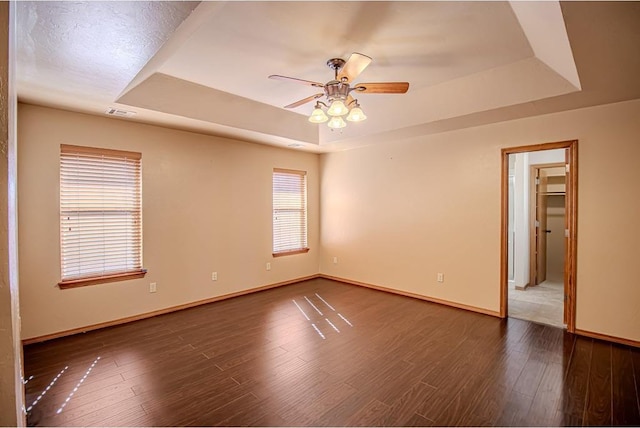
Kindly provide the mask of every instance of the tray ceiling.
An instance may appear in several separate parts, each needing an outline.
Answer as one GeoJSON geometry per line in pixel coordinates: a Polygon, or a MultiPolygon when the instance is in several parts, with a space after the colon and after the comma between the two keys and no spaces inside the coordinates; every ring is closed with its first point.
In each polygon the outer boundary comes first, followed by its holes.
{"type": "Polygon", "coordinates": [[[640,97],[638,48],[640,44],[640,8],[637,2],[352,2],[83,2],[17,2],[18,97],[23,101],[101,115],[109,106],[136,112],[133,120],[281,146],[296,146],[302,150],[325,152],[459,128],[640,97]],[[373,57],[372,63],[355,82],[408,81],[411,85],[407,95],[358,94],[358,99],[369,119],[338,131],[307,122],[313,102],[288,111],[281,106],[318,92],[317,88],[266,79],[272,73],[321,82],[332,80],[333,73],[325,64],[330,57],[347,58],[354,51],[373,57]]]}

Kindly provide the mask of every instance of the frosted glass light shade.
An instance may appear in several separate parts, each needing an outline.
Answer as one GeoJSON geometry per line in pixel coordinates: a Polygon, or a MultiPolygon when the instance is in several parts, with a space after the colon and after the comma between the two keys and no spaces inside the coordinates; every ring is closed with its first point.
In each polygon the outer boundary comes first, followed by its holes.
{"type": "Polygon", "coordinates": [[[340,129],[346,127],[346,122],[340,116],[336,116],[331,118],[331,119],[327,124],[329,128],[336,129],[340,129]]]}
{"type": "Polygon", "coordinates": [[[328,119],[327,115],[325,114],[323,110],[319,108],[315,108],[312,113],[308,120],[313,123],[322,123],[327,121],[328,119]]]}
{"type": "Polygon", "coordinates": [[[347,117],[346,118],[347,121],[356,122],[364,121],[367,117],[366,116],[360,107],[355,107],[350,110],[350,111],[347,117]]]}
{"type": "Polygon", "coordinates": [[[333,101],[329,108],[327,112],[329,116],[341,116],[347,114],[349,111],[342,101],[338,100],[334,101],[333,101]]]}

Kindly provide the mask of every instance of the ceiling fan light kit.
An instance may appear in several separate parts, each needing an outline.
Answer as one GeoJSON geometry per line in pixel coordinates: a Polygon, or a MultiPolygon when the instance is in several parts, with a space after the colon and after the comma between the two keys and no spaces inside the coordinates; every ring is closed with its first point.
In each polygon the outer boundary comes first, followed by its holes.
{"type": "Polygon", "coordinates": [[[347,107],[341,100],[337,99],[337,100],[333,101],[330,106],[327,112],[328,115],[333,116],[341,116],[346,115],[349,111],[347,107]]]}
{"type": "Polygon", "coordinates": [[[327,116],[321,108],[320,108],[317,104],[308,120],[313,123],[323,123],[329,120],[328,116],[327,116]]]}
{"type": "Polygon", "coordinates": [[[331,118],[331,119],[328,123],[329,128],[336,129],[340,129],[346,127],[346,123],[342,118],[341,116],[335,116],[331,118]]]}
{"type": "Polygon", "coordinates": [[[327,103],[318,100],[308,120],[312,123],[323,123],[328,121],[327,126],[332,129],[340,129],[346,127],[348,123],[341,117],[346,115],[346,120],[352,122],[361,122],[367,118],[357,100],[351,96],[351,92],[393,94],[407,93],[409,82],[358,83],[352,87],[350,83],[373,61],[370,57],[354,52],[347,61],[340,58],[333,58],[327,61],[327,65],[334,71],[334,79],[325,84],[279,75],[272,75],[268,78],[291,81],[314,87],[323,88],[325,92],[315,94],[286,106],[284,108],[294,108],[326,96],[327,103]],[[323,108],[327,110],[325,114],[323,108]]]}
{"type": "Polygon", "coordinates": [[[367,118],[357,101],[358,100],[354,100],[355,104],[350,110],[349,113],[346,118],[347,121],[356,122],[364,121],[367,118]]]}

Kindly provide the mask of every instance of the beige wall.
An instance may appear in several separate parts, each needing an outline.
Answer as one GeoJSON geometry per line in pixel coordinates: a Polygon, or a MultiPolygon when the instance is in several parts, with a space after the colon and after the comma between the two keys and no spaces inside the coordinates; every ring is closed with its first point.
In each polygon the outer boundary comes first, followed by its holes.
{"type": "Polygon", "coordinates": [[[381,145],[323,155],[321,161],[321,240],[323,244],[320,260],[321,273],[468,305],[495,312],[499,312],[500,224],[500,148],[578,139],[579,161],[577,283],[576,329],[640,341],[640,289],[637,285],[636,259],[640,248],[640,200],[637,196],[640,179],[640,120],[640,100],[628,102],[518,120],[417,138],[409,141],[391,141],[381,145]],[[437,272],[444,272],[444,283],[436,283],[437,272]],[[333,257],[338,257],[338,264],[333,264],[333,257]]]}
{"type": "Polygon", "coordinates": [[[319,159],[317,155],[100,117],[23,104],[19,104],[18,128],[19,136],[19,246],[21,287],[22,337],[26,339],[132,316],[213,297],[316,274],[318,270],[319,238],[319,159]],[[143,263],[148,272],[146,278],[65,290],[60,290],[56,285],[60,279],[59,222],[59,144],[70,144],[138,151],[143,155],[143,263]],[[309,253],[272,259],[272,203],[271,174],[274,167],[304,170],[308,172],[309,253]],[[150,282],[157,282],[157,293],[149,294],[150,282]],[[212,271],[218,271],[218,282],[211,281],[212,271]],[[271,272],[265,269],[265,262],[271,262],[271,272]]]}
{"type": "Polygon", "coordinates": [[[116,319],[313,274],[320,273],[405,291],[497,312],[499,305],[500,148],[572,139],[579,139],[579,165],[577,329],[640,341],[640,293],[633,269],[638,248],[640,200],[634,197],[639,176],[640,101],[633,101],[461,130],[320,156],[285,150],[168,129],[20,104],[19,117],[19,210],[21,301],[24,339],[116,319]],[[150,271],[144,279],[60,291],[55,285],[59,279],[58,194],[58,151],[61,143],[137,150],[143,153],[144,266],[150,271]],[[309,171],[310,250],[309,254],[271,259],[271,171],[274,166],[309,171]],[[148,294],[148,283],[157,281],[158,293],[148,294]],[[436,283],[436,273],[445,273],[445,283],[436,283]],[[211,283],[210,275],[218,270],[219,280],[211,283]],[[264,269],[265,262],[273,263],[270,273],[264,269]]]}

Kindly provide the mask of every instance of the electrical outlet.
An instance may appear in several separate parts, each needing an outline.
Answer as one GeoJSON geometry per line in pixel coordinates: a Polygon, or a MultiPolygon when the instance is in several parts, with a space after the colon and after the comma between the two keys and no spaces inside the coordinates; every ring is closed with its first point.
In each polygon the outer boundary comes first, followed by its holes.
{"type": "Polygon", "coordinates": [[[333,264],[338,264],[338,257],[333,257],[333,264]]]}
{"type": "Polygon", "coordinates": [[[150,293],[153,293],[157,292],[157,285],[154,281],[154,283],[150,283],[149,290],[150,293]]]}
{"type": "Polygon", "coordinates": [[[266,270],[269,271],[271,270],[271,263],[267,262],[266,265],[266,270]]]}
{"type": "Polygon", "coordinates": [[[444,274],[442,273],[438,273],[437,276],[437,282],[443,283],[444,281],[444,274]]]}
{"type": "Polygon", "coordinates": [[[217,281],[218,277],[218,276],[217,272],[212,272],[211,276],[211,280],[213,281],[217,281]]]}

